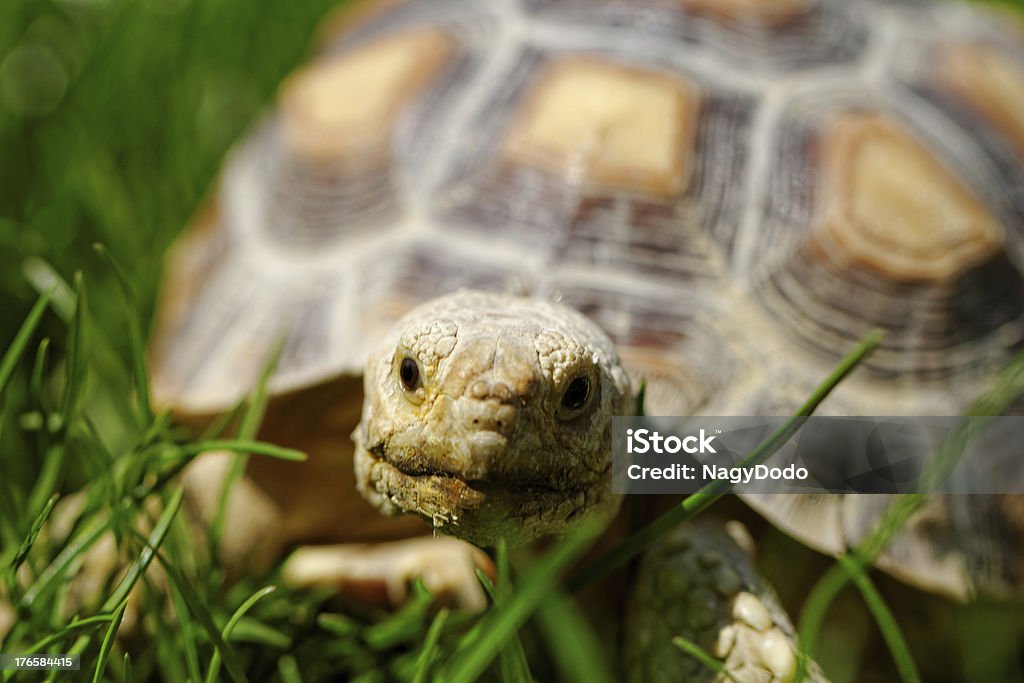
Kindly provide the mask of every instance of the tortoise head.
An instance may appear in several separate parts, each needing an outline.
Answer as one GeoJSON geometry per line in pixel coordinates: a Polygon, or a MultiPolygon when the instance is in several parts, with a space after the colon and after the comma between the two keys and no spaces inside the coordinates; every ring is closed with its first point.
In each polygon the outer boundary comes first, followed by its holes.
{"type": "Polygon", "coordinates": [[[589,517],[609,518],[618,507],[618,498],[611,493],[611,417],[623,414],[630,402],[629,381],[607,336],[594,324],[572,309],[542,301],[462,290],[416,308],[399,321],[385,343],[370,358],[365,375],[365,396],[362,419],[353,436],[357,444],[356,471],[360,492],[385,513],[414,512],[431,519],[443,531],[486,546],[502,538],[516,544],[551,533],[563,533],[589,517]]]}

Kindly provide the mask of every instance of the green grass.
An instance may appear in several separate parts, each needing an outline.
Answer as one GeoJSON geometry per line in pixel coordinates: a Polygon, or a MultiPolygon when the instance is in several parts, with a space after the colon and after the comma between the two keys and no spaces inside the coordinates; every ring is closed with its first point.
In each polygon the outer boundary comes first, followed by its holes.
{"type": "MultiPolygon", "coordinates": [[[[506,680],[618,680],[596,626],[562,595],[566,570],[588,546],[595,530],[586,529],[515,570],[501,557],[499,585],[490,586],[496,607],[480,617],[434,609],[423,587],[397,612],[342,611],[322,591],[296,592],[281,584],[278,568],[229,581],[208,543],[198,543],[183,518],[177,474],[198,452],[213,448],[237,451],[236,475],[248,457],[300,458],[302,454],[255,441],[266,395],[259,386],[237,417],[202,435],[188,434],[150,406],[144,351],[164,251],[204,198],[227,150],[269,100],[279,80],[307,53],[311,33],[334,0],[259,3],[237,0],[0,0],[0,303],[0,595],[17,608],[17,622],[0,644],[1,652],[80,652],[84,668],[72,680],[121,681],[281,680],[290,683],[348,678],[355,680],[469,681],[481,676],[506,680]],[[70,596],[69,578],[79,573],[92,548],[113,538],[124,574],[116,574],[85,598],[70,596]],[[125,618],[142,613],[150,637],[124,640],[113,636],[125,618]],[[71,514],[67,504],[74,494],[79,502],[71,514]]],[[[905,679],[913,680],[913,661],[892,616],[860,565],[846,559],[810,603],[812,627],[845,584],[852,580],[873,607],[905,679]]],[[[675,525],[708,508],[722,492],[708,491],[574,575],[574,586],[626,562],[675,525]]],[[[982,633],[1000,618],[973,611],[963,621],[982,633]]],[[[70,680],[63,674],[0,674],[0,680],[70,680]]],[[[974,660],[971,672],[996,670],[974,660]]]]}

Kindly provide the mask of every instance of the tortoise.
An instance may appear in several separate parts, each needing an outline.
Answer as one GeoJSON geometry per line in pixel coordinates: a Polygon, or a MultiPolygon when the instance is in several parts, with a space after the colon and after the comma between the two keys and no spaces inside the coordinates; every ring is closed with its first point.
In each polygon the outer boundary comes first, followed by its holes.
{"type": "MultiPolygon", "coordinates": [[[[305,466],[253,460],[247,473],[278,543],[379,540],[433,529],[481,544],[563,533],[587,518],[611,519],[620,501],[609,492],[610,418],[631,411],[632,393],[643,380],[648,414],[769,415],[790,413],[856,340],[875,327],[887,331],[882,345],[822,408],[834,415],[957,415],[965,409],[1024,340],[1024,34],[1007,14],[953,2],[813,0],[512,0],[381,1],[346,6],[324,24],[315,56],[282,84],[276,105],[232,152],[213,194],[169,255],[151,352],[154,397],[186,420],[201,422],[233,405],[253,385],[279,339],[283,342],[262,437],[301,446],[313,456],[305,466]],[[388,521],[370,510],[419,514],[388,521]]],[[[1021,585],[1023,520],[1014,496],[941,498],[909,523],[877,562],[914,585],[955,597],[1015,594],[1021,585]]],[[[748,497],[749,505],[806,545],[836,555],[861,540],[887,501],[876,496],[748,497]]]]}

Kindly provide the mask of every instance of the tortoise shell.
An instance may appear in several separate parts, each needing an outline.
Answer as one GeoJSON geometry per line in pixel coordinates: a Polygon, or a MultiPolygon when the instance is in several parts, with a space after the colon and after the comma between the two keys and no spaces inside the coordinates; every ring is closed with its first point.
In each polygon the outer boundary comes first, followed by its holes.
{"type": "MultiPolygon", "coordinates": [[[[315,56],[282,84],[276,105],[230,155],[215,195],[171,253],[152,354],[155,397],[185,414],[207,414],[226,409],[252,386],[278,339],[285,342],[272,387],[280,393],[360,373],[368,352],[395,319],[418,303],[465,286],[555,299],[581,310],[608,331],[632,376],[646,379],[649,414],[788,414],[853,343],[874,327],[888,332],[881,348],[824,406],[832,414],[958,415],[1024,338],[1024,31],[994,10],[944,2],[817,0],[442,0],[387,1],[349,6],[328,21],[315,56]]],[[[879,562],[919,584],[956,595],[1020,585],[1022,520],[1015,499],[945,499],[908,528],[879,562]],[[981,532],[985,539],[965,554],[956,538],[981,532]]],[[[751,500],[771,520],[813,546],[836,553],[856,542],[877,516],[878,498],[751,500]]]]}

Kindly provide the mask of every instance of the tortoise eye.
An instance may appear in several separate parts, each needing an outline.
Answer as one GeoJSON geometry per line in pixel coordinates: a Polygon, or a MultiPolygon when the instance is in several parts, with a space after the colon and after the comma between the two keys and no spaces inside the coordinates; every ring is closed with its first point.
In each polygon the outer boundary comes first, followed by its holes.
{"type": "Polygon", "coordinates": [[[407,357],[401,361],[399,368],[399,376],[404,387],[409,391],[414,391],[421,386],[421,380],[419,366],[413,358],[407,357]]]}
{"type": "Polygon", "coordinates": [[[588,403],[591,396],[591,384],[589,379],[585,376],[580,376],[571,381],[562,395],[559,413],[559,418],[563,420],[567,420],[576,416],[588,403]]]}

